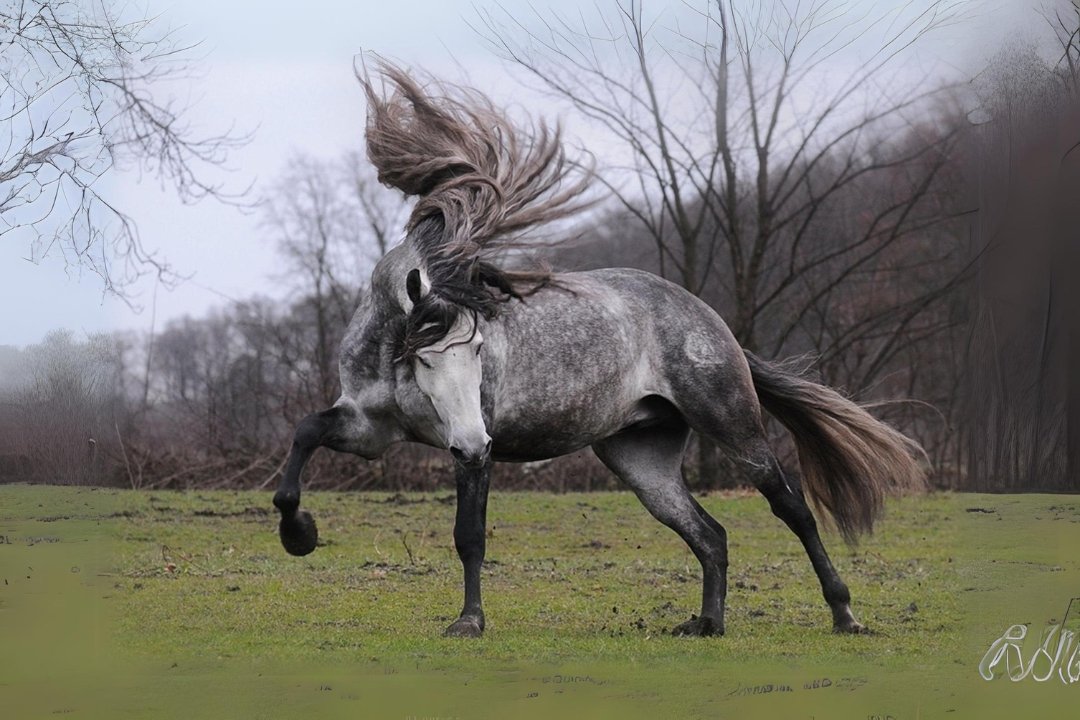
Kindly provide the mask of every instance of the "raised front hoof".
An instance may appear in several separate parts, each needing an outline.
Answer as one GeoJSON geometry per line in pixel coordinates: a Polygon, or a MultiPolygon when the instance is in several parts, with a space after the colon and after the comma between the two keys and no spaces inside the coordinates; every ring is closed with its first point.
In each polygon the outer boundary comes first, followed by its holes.
{"type": "Polygon", "coordinates": [[[723,624],[718,622],[711,618],[692,615],[691,619],[675,627],[670,633],[674,636],[702,637],[713,636],[722,636],[724,632],[723,624]]]}
{"type": "Polygon", "coordinates": [[[290,516],[282,517],[279,527],[279,532],[282,544],[288,553],[295,556],[304,556],[315,550],[318,540],[318,533],[315,521],[309,512],[302,510],[290,516]]]}
{"type": "Polygon", "coordinates": [[[872,634],[872,632],[865,626],[853,619],[842,622],[834,623],[833,632],[839,634],[872,634]]]}
{"type": "Polygon", "coordinates": [[[460,617],[442,632],[444,637],[480,638],[483,633],[483,627],[480,621],[473,617],[460,617]]]}

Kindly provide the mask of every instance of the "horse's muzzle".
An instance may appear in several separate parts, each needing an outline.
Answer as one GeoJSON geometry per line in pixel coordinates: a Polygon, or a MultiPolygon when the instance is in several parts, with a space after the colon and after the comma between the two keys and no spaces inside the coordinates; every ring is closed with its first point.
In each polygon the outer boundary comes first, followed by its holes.
{"type": "Polygon", "coordinates": [[[483,467],[487,462],[490,456],[492,442],[489,438],[483,449],[478,452],[473,452],[465,451],[456,447],[451,447],[450,452],[457,462],[463,467],[467,469],[477,469],[483,467]]]}

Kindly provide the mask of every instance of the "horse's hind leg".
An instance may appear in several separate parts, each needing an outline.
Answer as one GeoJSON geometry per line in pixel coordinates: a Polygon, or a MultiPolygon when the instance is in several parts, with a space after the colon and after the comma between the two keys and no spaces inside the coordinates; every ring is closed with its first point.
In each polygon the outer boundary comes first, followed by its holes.
{"type": "Polygon", "coordinates": [[[749,378],[729,377],[702,379],[698,376],[676,404],[693,429],[714,439],[748,470],[749,479],[768,501],[772,512],[792,530],[803,544],[821,585],[824,597],[832,612],[834,631],[856,633],[866,631],[850,611],[850,592],[834,567],[821,540],[815,520],[799,487],[788,483],[765,437],[757,397],[749,378]]]}
{"type": "Polygon", "coordinates": [[[815,519],[808,506],[800,488],[787,482],[772,451],[762,436],[751,456],[758,458],[751,464],[753,483],[768,501],[772,512],[786,524],[797,536],[803,545],[821,584],[824,597],[832,612],[834,632],[855,633],[865,632],[865,627],[856,620],[850,608],[850,592],[833,565],[820,538],[815,519]]]}
{"type": "Polygon", "coordinates": [[[655,518],[678,533],[691,549],[701,564],[703,573],[702,607],[700,615],[674,628],[674,635],[722,635],[724,631],[724,606],[727,588],[726,579],[728,562],[726,531],[693,498],[686,487],[681,474],[681,461],[689,430],[680,420],[666,425],[623,432],[592,445],[594,451],[601,461],[630,486],[643,504],[655,518]]]}
{"type": "Polygon", "coordinates": [[[767,500],[773,513],[789,527],[802,543],[821,585],[824,597],[833,614],[833,627],[836,632],[855,633],[865,632],[865,628],[856,620],[850,608],[850,592],[833,565],[818,532],[816,521],[799,487],[788,483],[759,425],[757,431],[737,443],[739,457],[745,464],[752,482],[767,500]]]}

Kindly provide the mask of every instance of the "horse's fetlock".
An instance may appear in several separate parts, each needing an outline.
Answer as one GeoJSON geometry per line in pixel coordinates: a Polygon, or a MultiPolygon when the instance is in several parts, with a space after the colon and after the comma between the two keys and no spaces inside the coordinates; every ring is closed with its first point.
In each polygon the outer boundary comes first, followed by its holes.
{"type": "Polygon", "coordinates": [[[851,600],[850,591],[846,585],[841,582],[828,585],[824,590],[824,596],[826,601],[830,606],[837,605],[849,606],[851,600]]]}
{"type": "Polygon", "coordinates": [[[299,494],[295,492],[280,490],[274,494],[273,502],[274,506],[284,514],[295,512],[299,505],[299,494]]]}

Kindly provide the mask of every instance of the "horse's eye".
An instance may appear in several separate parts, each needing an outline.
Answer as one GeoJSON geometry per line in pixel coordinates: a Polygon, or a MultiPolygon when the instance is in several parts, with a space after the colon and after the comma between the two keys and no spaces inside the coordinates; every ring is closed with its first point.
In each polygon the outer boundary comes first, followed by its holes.
{"type": "Polygon", "coordinates": [[[417,361],[430,370],[433,366],[421,356],[417,355],[416,357],[417,361]]]}
{"type": "Polygon", "coordinates": [[[482,345],[477,345],[476,351],[476,355],[479,356],[482,348],[482,345]]]}

